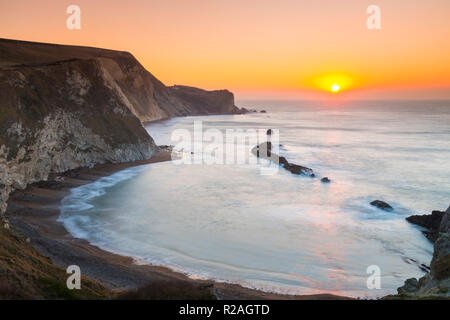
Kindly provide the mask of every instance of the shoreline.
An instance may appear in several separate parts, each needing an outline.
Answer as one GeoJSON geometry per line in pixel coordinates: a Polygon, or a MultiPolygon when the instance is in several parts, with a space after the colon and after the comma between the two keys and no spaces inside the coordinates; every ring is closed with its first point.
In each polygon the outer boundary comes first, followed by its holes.
{"type": "Polygon", "coordinates": [[[111,253],[91,244],[87,241],[73,237],[58,219],[60,212],[60,201],[69,194],[72,188],[91,183],[100,178],[128,168],[159,162],[171,161],[171,153],[167,151],[160,151],[147,160],[128,163],[96,165],[92,168],[80,168],[60,174],[52,174],[47,181],[34,183],[24,190],[17,190],[11,195],[6,214],[13,227],[18,229],[30,239],[30,243],[44,255],[50,258],[54,264],[64,269],[73,264],[80,265],[82,275],[92,278],[102,283],[113,291],[119,292],[130,289],[135,289],[159,280],[178,280],[192,283],[212,285],[214,293],[218,299],[231,300],[273,299],[288,300],[328,300],[353,299],[346,297],[330,294],[294,295],[287,295],[272,293],[244,287],[240,285],[214,281],[193,279],[184,274],[165,267],[148,264],[136,264],[134,258],[111,253]]]}

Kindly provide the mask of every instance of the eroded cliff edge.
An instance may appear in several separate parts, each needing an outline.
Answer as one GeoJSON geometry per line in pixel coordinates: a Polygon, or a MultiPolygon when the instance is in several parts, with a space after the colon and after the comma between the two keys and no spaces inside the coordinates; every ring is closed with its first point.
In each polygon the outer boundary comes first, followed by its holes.
{"type": "Polygon", "coordinates": [[[408,298],[413,299],[440,298],[450,299],[450,207],[445,211],[433,211],[431,215],[417,215],[406,218],[410,222],[424,228],[423,232],[426,237],[434,243],[434,250],[432,259],[430,263],[430,272],[419,279],[411,278],[406,280],[404,285],[398,289],[398,296],[390,296],[386,298],[408,298]]]}
{"type": "Polygon", "coordinates": [[[220,90],[210,91],[184,86],[167,87],[140,64],[131,53],[126,52],[87,47],[50,44],[0,39],[0,68],[35,66],[44,66],[61,62],[77,60],[82,61],[95,60],[99,66],[98,70],[111,90],[115,91],[122,101],[141,122],[153,121],[178,116],[217,114],[236,114],[245,112],[235,106],[233,94],[226,90],[220,90]]]}
{"type": "Polygon", "coordinates": [[[157,120],[178,116],[213,114],[236,114],[242,112],[234,104],[234,95],[227,90],[209,91],[183,86],[167,87],[144,68],[130,53],[89,47],[69,46],[0,39],[0,217],[5,210],[9,194],[12,190],[25,188],[28,184],[46,179],[50,173],[58,173],[81,167],[88,167],[96,164],[126,162],[148,159],[158,149],[153,141],[140,122],[157,120]]]}
{"type": "Polygon", "coordinates": [[[4,212],[8,195],[12,190],[25,188],[29,183],[47,179],[49,173],[57,173],[80,167],[88,167],[98,163],[135,161],[149,158],[156,149],[156,145],[138,120],[129,109],[118,91],[111,87],[104,75],[101,63],[95,60],[70,60],[44,65],[31,65],[2,68],[0,72],[0,177],[1,198],[0,209],[4,212]]]}

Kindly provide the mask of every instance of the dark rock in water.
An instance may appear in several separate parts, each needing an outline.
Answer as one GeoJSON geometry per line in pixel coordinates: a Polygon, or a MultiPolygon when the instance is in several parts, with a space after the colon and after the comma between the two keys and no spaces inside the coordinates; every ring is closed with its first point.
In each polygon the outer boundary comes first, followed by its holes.
{"type": "Polygon", "coordinates": [[[448,226],[448,216],[450,215],[445,212],[437,211],[433,211],[431,215],[414,215],[406,218],[407,221],[411,223],[422,227],[428,229],[427,231],[423,231],[424,234],[430,241],[435,242],[438,237],[440,230],[441,222],[445,222],[443,224],[442,232],[449,232],[447,227],[447,231],[443,230],[448,226]],[[443,219],[446,215],[445,220],[443,219]]]}
{"type": "Polygon", "coordinates": [[[310,176],[310,177],[315,178],[316,176],[313,172],[310,176]]]}
{"type": "Polygon", "coordinates": [[[282,156],[280,156],[279,159],[279,165],[286,166],[288,164],[289,164],[286,158],[282,156]]]}
{"type": "Polygon", "coordinates": [[[391,211],[393,210],[392,206],[387,203],[383,201],[377,200],[370,202],[371,205],[376,207],[382,210],[387,211],[391,211]]]}
{"type": "Polygon", "coordinates": [[[430,267],[424,264],[420,264],[421,271],[422,270],[426,272],[429,272],[430,271],[430,267]]]}
{"type": "Polygon", "coordinates": [[[332,181],[327,177],[325,177],[321,179],[321,182],[325,183],[329,183],[332,181]]]}
{"type": "Polygon", "coordinates": [[[294,174],[300,175],[303,174],[310,173],[312,170],[306,167],[294,164],[288,163],[284,165],[284,168],[294,174]]]}
{"type": "Polygon", "coordinates": [[[264,158],[272,161],[282,166],[287,170],[294,174],[300,175],[302,174],[306,174],[310,175],[313,174],[313,170],[309,168],[291,163],[288,162],[286,158],[271,152],[272,146],[271,142],[266,142],[256,146],[252,149],[252,153],[256,155],[259,158],[264,158]]]}
{"type": "Polygon", "coordinates": [[[397,289],[398,293],[398,294],[402,295],[403,294],[409,294],[413,293],[418,290],[419,284],[418,280],[415,278],[411,278],[406,280],[404,286],[401,287],[397,289]]]}
{"type": "Polygon", "coordinates": [[[406,218],[407,221],[414,224],[421,226],[428,229],[438,229],[445,212],[437,211],[433,211],[431,215],[414,215],[406,218]]]}
{"type": "Polygon", "coordinates": [[[260,113],[267,113],[267,111],[265,110],[261,110],[260,113]]]}
{"type": "Polygon", "coordinates": [[[267,135],[272,135],[272,129],[268,129],[267,131],[267,135]]]}
{"type": "Polygon", "coordinates": [[[430,271],[430,267],[423,263],[421,263],[416,260],[412,258],[406,257],[402,257],[402,258],[405,263],[412,264],[416,265],[420,270],[424,272],[428,272],[430,271]]]}
{"type": "Polygon", "coordinates": [[[426,268],[421,265],[418,266],[421,271],[425,272],[429,272],[431,270],[428,268],[426,268]]]}

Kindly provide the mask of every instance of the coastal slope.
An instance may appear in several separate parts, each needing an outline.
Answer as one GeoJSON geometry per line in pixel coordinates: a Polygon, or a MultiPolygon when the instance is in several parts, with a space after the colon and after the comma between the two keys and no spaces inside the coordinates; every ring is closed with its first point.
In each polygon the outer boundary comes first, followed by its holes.
{"type": "Polygon", "coordinates": [[[183,86],[167,87],[149,72],[128,52],[77,46],[71,46],[0,39],[0,216],[5,212],[8,195],[15,189],[22,189],[31,183],[47,179],[49,173],[59,173],[81,167],[91,167],[96,164],[128,162],[149,159],[157,148],[153,140],[142,126],[142,122],[158,120],[178,116],[217,114],[236,114],[242,112],[234,104],[234,95],[227,90],[209,91],[183,86]]]}
{"type": "Polygon", "coordinates": [[[76,59],[43,64],[33,64],[9,66],[0,68],[0,184],[1,192],[0,211],[4,212],[8,195],[13,189],[23,189],[30,183],[47,179],[49,173],[63,172],[80,167],[90,167],[97,163],[134,161],[148,159],[156,149],[155,143],[129,108],[120,93],[108,84],[99,61],[95,60],[80,60],[76,59]]]}
{"type": "Polygon", "coordinates": [[[8,68],[22,66],[41,66],[73,60],[83,61],[94,60],[99,66],[98,70],[102,75],[106,85],[116,92],[124,103],[141,122],[145,122],[159,120],[177,116],[217,114],[235,114],[245,112],[235,106],[233,94],[226,90],[220,90],[210,91],[184,86],[167,87],[141,65],[137,59],[130,53],[126,52],[88,47],[51,44],[20,41],[4,39],[0,39],[0,68],[8,68]]]}
{"type": "Polygon", "coordinates": [[[450,299],[450,207],[445,211],[433,211],[431,215],[417,215],[406,218],[409,222],[426,229],[423,232],[426,237],[434,243],[434,250],[432,259],[430,263],[430,272],[419,279],[411,278],[406,280],[404,285],[398,289],[398,296],[391,296],[387,298],[396,298],[400,297],[414,299],[420,299],[432,297],[450,299]]]}

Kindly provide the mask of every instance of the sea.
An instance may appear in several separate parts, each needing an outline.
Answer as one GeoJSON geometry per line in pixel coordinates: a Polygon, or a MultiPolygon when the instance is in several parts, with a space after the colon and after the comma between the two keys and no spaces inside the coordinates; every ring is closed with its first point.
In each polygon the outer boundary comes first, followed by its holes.
{"type": "MultiPolygon", "coordinates": [[[[240,115],[218,115],[175,118],[147,125],[146,129],[158,145],[174,145],[174,153],[186,160],[193,154],[197,161],[164,162],[129,168],[75,189],[62,201],[60,219],[71,234],[105,250],[135,258],[135,263],[165,266],[198,279],[211,279],[266,291],[287,294],[308,294],[329,293],[369,299],[391,294],[409,278],[423,276],[432,257],[433,244],[425,238],[420,227],[408,223],[404,218],[416,214],[429,214],[433,210],[446,210],[450,203],[450,101],[404,101],[239,101],[238,106],[267,111],[240,115]],[[296,175],[267,160],[253,158],[248,161],[202,161],[202,153],[210,152],[211,135],[217,137],[233,130],[264,132],[270,128],[276,134],[277,152],[290,162],[312,168],[316,176],[296,175]],[[375,200],[385,201],[393,207],[393,211],[384,211],[369,204],[375,200]],[[180,132],[193,143],[180,144],[180,132]],[[330,183],[321,182],[322,177],[329,177],[330,183]],[[200,127],[204,134],[200,134],[193,132],[200,127]],[[260,168],[273,168],[267,172],[260,168]]],[[[251,139],[230,142],[224,138],[223,145],[241,144],[235,148],[247,152],[253,147],[251,139]]]]}

